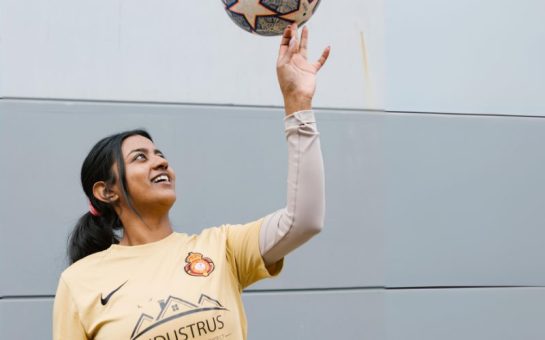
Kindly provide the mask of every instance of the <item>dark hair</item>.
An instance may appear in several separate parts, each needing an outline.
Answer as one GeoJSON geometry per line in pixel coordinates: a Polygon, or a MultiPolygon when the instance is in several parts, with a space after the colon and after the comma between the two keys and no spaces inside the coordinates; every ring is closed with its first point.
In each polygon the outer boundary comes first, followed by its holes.
{"type": "Polygon", "coordinates": [[[112,203],[102,202],[93,196],[93,187],[96,182],[103,181],[110,187],[118,182],[122,193],[129,206],[133,209],[127,189],[125,174],[125,165],[121,149],[122,144],[125,139],[135,135],[139,135],[153,141],[148,132],[139,129],[119,133],[104,138],[95,144],[83,162],[81,173],[81,181],[83,189],[89,201],[98,212],[97,216],[87,212],[79,219],[69,237],[68,254],[71,264],[89,255],[106,249],[113,244],[118,244],[119,240],[114,231],[124,228],[115,211],[112,203]],[[113,169],[115,164],[117,166],[118,180],[113,169]]]}

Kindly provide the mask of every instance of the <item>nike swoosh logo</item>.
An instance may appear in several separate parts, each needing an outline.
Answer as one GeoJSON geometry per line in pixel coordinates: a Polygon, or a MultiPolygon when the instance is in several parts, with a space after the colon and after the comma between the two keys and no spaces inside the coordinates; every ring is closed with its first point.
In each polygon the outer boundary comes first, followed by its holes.
{"type": "Polygon", "coordinates": [[[110,299],[112,295],[122,288],[128,281],[129,280],[127,280],[117,288],[111,292],[104,298],[103,298],[101,293],[101,303],[103,306],[107,304],[110,299]]]}

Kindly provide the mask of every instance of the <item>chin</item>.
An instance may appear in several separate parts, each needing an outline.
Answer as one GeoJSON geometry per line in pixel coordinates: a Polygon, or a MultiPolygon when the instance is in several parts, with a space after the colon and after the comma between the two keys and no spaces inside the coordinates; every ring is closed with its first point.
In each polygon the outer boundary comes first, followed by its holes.
{"type": "Polygon", "coordinates": [[[165,209],[169,210],[174,204],[176,200],[176,196],[173,192],[173,194],[169,194],[163,193],[165,194],[158,195],[148,196],[146,200],[141,202],[141,203],[149,209],[149,208],[156,207],[161,210],[165,210],[165,209]]]}
{"type": "Polygon", "coordinates": [[[176,200],[176,195],[174,194],[170,195],[166,195],[160,199],[161,205],[166,206],[172,207],[174,204],[176,200]]]}

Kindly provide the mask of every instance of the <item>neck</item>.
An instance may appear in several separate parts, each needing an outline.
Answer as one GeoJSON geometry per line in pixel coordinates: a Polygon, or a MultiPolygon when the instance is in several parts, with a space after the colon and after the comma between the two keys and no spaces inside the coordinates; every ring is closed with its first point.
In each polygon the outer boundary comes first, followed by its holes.
{"type": "Polygon", "coordinates": [[[173,232],[171,223],[169,219],[168,214],[154,215],[147,214],[140,217],[130,210],[129,212],[119,215],[124,227],[124,232],[119,244],[129,246],[140,245],[158,241],[163,239],[168,236],[173,232]]]}

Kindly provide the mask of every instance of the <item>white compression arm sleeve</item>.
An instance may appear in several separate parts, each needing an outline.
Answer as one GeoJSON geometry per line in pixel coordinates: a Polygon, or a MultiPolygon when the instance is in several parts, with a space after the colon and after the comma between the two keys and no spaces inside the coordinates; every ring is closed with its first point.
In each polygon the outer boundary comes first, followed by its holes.
{"type": "Polygon", "coordinates": [[[267,266],[274,263],[321,231],[323,224],[325,209],[324,176],[322,153],[321,153],[319,136],[313,110],[297,112],[285,118],[285,129],[288,146],[287,206],[265,217],[260,232],[260,250],[267,266]]]}

